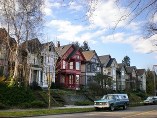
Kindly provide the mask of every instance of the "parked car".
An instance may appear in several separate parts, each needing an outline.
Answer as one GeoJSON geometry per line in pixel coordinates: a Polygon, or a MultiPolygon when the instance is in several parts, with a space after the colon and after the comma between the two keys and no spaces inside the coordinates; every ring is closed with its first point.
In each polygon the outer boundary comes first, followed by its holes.
{"type": "Polygon", "coordinates": [[[94,101],[94,106],[96,110],[104,109],[108,109],[112,111],[114,111],[116,107],[117,108],[122,107],[124,110],[127,109],[128,105],[129,105],[129,101],[128,96],[127,94],[106,94],[108,95],[104,95],[100,100],[94,101]]]}
{"type": "Polygon", "coordinates": [[[144,99],[144,104],[147,105],[152,105],[150,104],[154,105],[152,104],[157,104],[157,96],[149,96],[145,101],[144,99]]]}

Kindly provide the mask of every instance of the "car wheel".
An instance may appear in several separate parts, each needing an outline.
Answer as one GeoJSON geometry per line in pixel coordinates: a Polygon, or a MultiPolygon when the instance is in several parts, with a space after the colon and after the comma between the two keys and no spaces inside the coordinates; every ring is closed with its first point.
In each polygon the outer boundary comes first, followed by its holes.
{"type": "Polygon", "coordinates": [[[123,110],[126,110],[127,108],[127,104],[125,103],[123,107],[123,110]]]}
{"type": "Polygon", "coordinates": [[[114,111],[115,109],[114,105],[111,105],[110,108],[111,111],[114,111]]]}

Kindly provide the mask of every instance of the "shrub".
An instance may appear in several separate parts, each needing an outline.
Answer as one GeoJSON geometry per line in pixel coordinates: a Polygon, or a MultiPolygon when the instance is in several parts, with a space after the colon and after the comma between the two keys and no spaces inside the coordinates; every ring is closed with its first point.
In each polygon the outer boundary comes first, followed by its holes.
{"type": "Polygon", "coordinates": [[[93,102],[89,101],[78,101],[73,104],[75,105],[81,106],[88,105],[93,105],[93,102]]]}
{"type": "Polygon", "coordinates": [[[30,86],[31,89],[36,90],[42,90],[42,89],[38,84],[37,82],[33,81],[30,86]]]}
{"type": "Polygon", "coordinates": [[[0,109],[4,109],[9,108],[7,106],[0,102],[0,109]]]}
{"type": "Polygon", "coordinates": [[[46,104],[44,102],[40,101],[34,101],[32,102],[31,103],[31,107],[34,108],[41,108],[46,107],[46,104]]]}
{"type": "Polygon", "coordinates": [[[51,85],[51,89],[58,89],[59,87],[56,83],[52,82],[51,85]]]}

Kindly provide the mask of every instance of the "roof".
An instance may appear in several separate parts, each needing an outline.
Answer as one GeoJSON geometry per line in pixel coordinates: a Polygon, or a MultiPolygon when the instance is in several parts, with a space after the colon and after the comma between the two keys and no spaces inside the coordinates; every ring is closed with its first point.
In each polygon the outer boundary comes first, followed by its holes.
{"type": "MultiPolygon", "coordinates": [[[[8,34],[6,30],[4,29],[6,28],[0,28],[0,44],[3,43],[7,44],[8,45],[6,38],[7,38],[7,34],[8,34]]],[[[9,36],[9,44],[11,47],[15,45],[16,42],[15,39],[9,36]]]]}
{"type": "Polygon", "coordinates": [[[72,45],[73,44],[67,44],[69,45],[64,45],[59,47],[55,47],[56,50],[59,56],[62,57],[68,50],[72,45]]]}
{"type": "Polygon", "coordinates": [[[116,58],[111,58],[107,64],[106,67],[111,67],[112,64],[115,59],[116,58]]]}
{"type": "Polygon", "coordinates": [[[95,54],[95,51],[93,50],[89,51],[84,51],[82,52],[86,60],[86,61],[90,61],[95,54]]]}
{"type": "Polygon", "coordinates": [[[137,75],[143,75],[145,73],[145,69],[137,69],[137,75]]]}
{"type": "MultiPolygon", "coordinates": [[[[39,38],[34,38],[36,39],[32,39],[27,41],[28,47],[28,51],[32,53],[36,53],[40,51],[41,49],[41,44],[39,40],[37,39],[39,38]]],[[[26,41],[20,46],[25,47],[26,47],[26,41]]]]}
{"type": "Polygon", "coordinates": [[[127,73],[132,73],[133,70],[137,68],[134,66],[127,66],[126,69],[127,73]]]}
{"type": "Polygon", "coordinates": [[[111,56],[109,55],[102,55],[104,56],[99,56],[100,62],[106,66],[110,60],[111,58],[111,56]]]}

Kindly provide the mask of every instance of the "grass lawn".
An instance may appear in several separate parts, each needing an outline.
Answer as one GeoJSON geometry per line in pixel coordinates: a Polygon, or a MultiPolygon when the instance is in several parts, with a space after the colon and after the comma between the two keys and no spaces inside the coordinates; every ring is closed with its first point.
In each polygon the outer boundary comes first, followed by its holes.
{"type": "Polygon", "coordinates": [[[46,115],[53,115],[57,114],[72,113],[87,112],[93,111],[96,109],[92,108],[66,108],[64,109],[53,109],[47,110],[49,109],[34,110],[25,110],[19,111],[21,110],[17,111],[5,111],[5,109],[3,113],[3,111],[0,111],[0,117],[18,117],[31,116],[46,115]]]}

